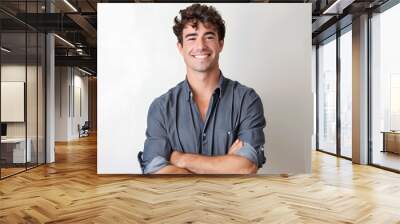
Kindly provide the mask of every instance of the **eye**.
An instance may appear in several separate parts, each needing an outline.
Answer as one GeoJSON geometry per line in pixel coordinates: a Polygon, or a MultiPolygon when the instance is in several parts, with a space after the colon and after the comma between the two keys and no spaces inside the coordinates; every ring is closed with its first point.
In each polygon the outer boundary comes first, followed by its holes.
{"type": "Polygon", "coordinates": [[[214,39],[214,36],[210,36],[212,35],[208,36],[205,38],[211,40],[214,39]]]}

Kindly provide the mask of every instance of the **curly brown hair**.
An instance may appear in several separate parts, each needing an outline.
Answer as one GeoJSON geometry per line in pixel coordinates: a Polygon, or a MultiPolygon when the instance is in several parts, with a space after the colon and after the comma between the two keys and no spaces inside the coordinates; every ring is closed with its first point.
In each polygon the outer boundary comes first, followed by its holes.
{"type": "Polygon", "coordinates": [[[202,4],[197,3],[179,11],[180,17],[179,19],[177,15],[174,19],[173,31],[177,38],[179,43],[182,44],[183,39],[182,32],[186,25],[190,23],[193,28],[197,29],[198,22],[200,22],[207,26],[211,25],[217,30],[218,34],[219,40],[224,40],[225,34],[225,23],[218,11],[212,6],[209,6],[202,4]]]}

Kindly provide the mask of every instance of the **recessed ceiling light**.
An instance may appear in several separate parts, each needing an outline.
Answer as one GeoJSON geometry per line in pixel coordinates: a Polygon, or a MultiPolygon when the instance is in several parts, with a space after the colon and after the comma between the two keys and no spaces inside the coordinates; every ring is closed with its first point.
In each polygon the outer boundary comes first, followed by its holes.
{"type": "Polygon", "coordinates": [[[0,47],[1,51],[3,51],[7,53],[10,53],[12,51],[4,47],[1,47],[1,49],[0,47]]]}
{"type": "Polygon", "coordinates": [[[87,71],[82,69],[78,67],[78,71],[79,70],[84,73],[90,76],[92,76],[92,74],[87,71]]]}
{"type": "Polygon", "coordinates": [[[60,36],[56,34],[53,35],[68,45],[74,48],[75,48],[75,45],[74,45],[70,42],[60,36]]]}
{"type": "Polygon", "coordinates": [[[64,1],[73,11],[78,12],[78,10],[69,2],[67,1],[69,0],[64,0],[64,1]]]}
{"type": "Polygon", "coordinates": [[[322,14],[342,14],[344,9],[354,2],[356,0],[337,0],[327,8],[322,14]]]}

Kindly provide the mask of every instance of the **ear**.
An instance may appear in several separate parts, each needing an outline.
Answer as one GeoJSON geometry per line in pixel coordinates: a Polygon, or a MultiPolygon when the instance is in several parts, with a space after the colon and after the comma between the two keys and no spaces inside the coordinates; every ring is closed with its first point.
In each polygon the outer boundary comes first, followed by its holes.
{"type": "Polygon", "coordinates": [[[180,54],[182,55],[183,53],[183,46],[182,45],[178,40],[177,44],[177,48],[180,54]]]}
{"type": "Polygon", "coordinates": [[[219,42],[220,48],[220,53],[223,49],[224,45],[224,40],[220,40],[219,42]]]}

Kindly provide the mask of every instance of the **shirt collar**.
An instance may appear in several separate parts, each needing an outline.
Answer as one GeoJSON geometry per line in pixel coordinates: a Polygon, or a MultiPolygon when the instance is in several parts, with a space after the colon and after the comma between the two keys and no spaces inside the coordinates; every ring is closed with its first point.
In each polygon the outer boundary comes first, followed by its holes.
{"type": "MultiPolygon", "coordinates": [[[[221,71],[220,72],[220,77],[219,82],[216,89],[214,90],[214,94],[219,94],[219,98],[221,98],[225,89],[225,79],[226,79],[223,75],[221,71]]],[[[184,82],[184,87],[185,97],[188,102],[192,96],[192,92],[189,85],[187,78],[186,78],[184,82]]]]}

